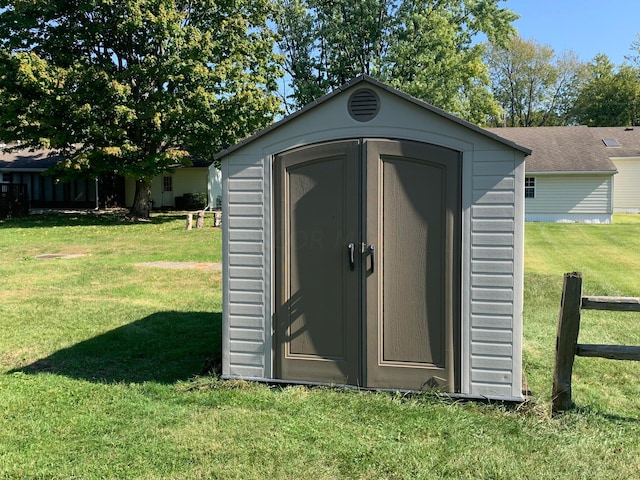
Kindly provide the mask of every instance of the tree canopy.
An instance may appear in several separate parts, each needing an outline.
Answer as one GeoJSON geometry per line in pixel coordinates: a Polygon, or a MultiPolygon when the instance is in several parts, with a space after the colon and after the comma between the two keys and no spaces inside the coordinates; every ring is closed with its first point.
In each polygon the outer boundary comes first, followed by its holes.
{"type": "Polygon", "coordinates": [[[495,119],[495,124],[516,127],[525,127],[549,125],[567,125],[571,120],[571,110],[581,85],[584,66],[571,51],[558,56],[550,47],[539,44],[533,40],[524,40],[516,36],[504,45],[491,45],[485,57],[490,73],[493,96],[502,108],[504,117],[495,119]]]}
{"type": "Polygon", "coordinates": [[[286,70],[291,80],[288,98],[294,108],[304,105],[360,73],[369,74],[423,100],[477,123],[484,123],[486,117],[497,113],[497,107],[488,90],[488,71],[482,60],[484,46],[478,40],[479,34],[498,44],[506,42],[514,30],[511,24],[518,16],[511,11],[500,7],[501,0],[364,0],[357,2],[350,0],[278,0],[277,29],[280,36],[279,46],[286,59],[286,70]]]}
{"type": "Polygon", "coordinates": [[[67,0],[54,2],[43,0],[0,1],[0,134],[5,142],[22,141],[22,147],[46,147],[68,159],[61,167],[66,175],[94,176],[115,172],[138,179],[133,215],[148,216],[151,178],[177,164],[188,164],[190,155],[210,160],[217,149],[237,141],[270,123],[280,107],[275,91],[280,73],[277,56],[273,52],[274,36],[267,23],[272,7],[270,0],[67,0]]]}
{"type": "Polygon", "coordinates": [[[586,78],[573,106],[572,113],[576,123],[592,126],[623,126],[640,125],[640,72],[638,68],[631,65],[621,65],[617,69],[606,55],[602,54],[596,56],[586,69],[586,78]]]}

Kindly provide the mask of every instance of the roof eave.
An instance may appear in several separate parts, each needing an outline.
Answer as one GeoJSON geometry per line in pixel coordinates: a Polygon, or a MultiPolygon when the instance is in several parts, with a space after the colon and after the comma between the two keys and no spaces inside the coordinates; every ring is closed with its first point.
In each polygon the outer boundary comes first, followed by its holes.
{"type": "Polygon", "coordinates": [[[618,173],[618,170],[605,170],[601,171],[526,171],[525,174],[528,175],[582,175],[612,175],[618,173]]]}
{"type": "Polygon", "coordinates": [[[285,117],[277,122],[234,145],[219,152],[214,155],[214,160],[219,160],[272,131],[291,121],[301,115],[358,84],[364,82],[372,85],[404,99],[418,106],[478,133],[493,140],[519,151],[526,156],[531,155],[532,150],[484,129],[472,123],[457,117],[439,108],[417,99],[409,95],[379,81],[367,75],[361,75],[351,80],[327,94],[306,105],[301,109],[285,117]]]}

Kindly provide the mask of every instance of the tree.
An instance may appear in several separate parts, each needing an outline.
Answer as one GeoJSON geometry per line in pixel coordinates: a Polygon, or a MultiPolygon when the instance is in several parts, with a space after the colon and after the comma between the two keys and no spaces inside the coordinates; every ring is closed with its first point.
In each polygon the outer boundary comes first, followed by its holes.
{"type": "Polygon", "coordinates": [[[278,44],[285,57],[285,68],[291,79],[292,94],[288,100],[295,109],[305,105],[361,73],[373,74],[386,48],[390,26],[390,15],[393,11],[395,2],[390,0],[277,0],[278,12],[275,18],[279,39],[278,44]]]}
{"type": "Polygon", "coordinates": [[[569,112],[575,100],[582,76],[583,66],[571,51],[558,57],[550,47],[541,45],[532,40],[528,41],[514,36],[505,46],[491,45],[486,55],[486,61],[489,67],[493,95],[504,111],[504,119],[495,119],[494,123],[498,125],[525,127],[549,125],[566,125],[570,120],[569,112]]]}
{"type": "Polygon", "coordinates": [[[191,155],[210,161],[217,150],[269,124],[280,106],[274,93],[280,70],[273,49],[274,38],[266,23],[271,10],[270,0],[198,0],[69,0],[53,2],[42,0],[19,0],[10,2],[0,1],[0,133],[4,141],[22,141],[22,147],[46,147],[68,159],[58,167],[67,176],[94,176],[114,172],[136,178],[136,191],[131,216],[143,218],[149,217],[151,178],[177,164],[189,164],[191,155]]]}
{"type": "Polygon", "coordinates": [[[365,0],[357,2],[350,0],[278,0],[277,30],[280,35],[279,46],[284,55],[293,93],[290,98],[295,107],[300,107],[357,75],[363,73],[371,75],[425,101],[474,121],[483,122],[487,113],[495,113],[498,109],[488,90],[488,72],[482,62],[483,46],[476,41],[479,34],[483,34],[496,43],[505,42],[514,31],[511,23],[518,17],[512,11],[498,7],[500,0],[365,0]]]}
{"type": "Polygon", "coordinates": [[[623,126],[638,125],[640,121],[640,85],[638,68],[628,65],[623,65],[616,68],[607,55],[601,54],[596,56],[587,69],[587,78],[577,97],[572,113],[576,122],[582,124],[592,126],[623,126]]]}
{"type": "Polygon", "coordinates": [[[488,71],[483,62],[484,45],[473,40],[481,33],[498,44],[505,43],[514,32],[511,23],[518,18],[512,11],[498,8],[499,1],[466,1],[456,0],[442,1],[420,0],[406,0],[401,3],[394,21],[389,51],[383,63],[382,78],[394,86],[418,98],[479,124],[485,124],[487,117],[498,115],[498,107],[488,91],[488,71]]]}

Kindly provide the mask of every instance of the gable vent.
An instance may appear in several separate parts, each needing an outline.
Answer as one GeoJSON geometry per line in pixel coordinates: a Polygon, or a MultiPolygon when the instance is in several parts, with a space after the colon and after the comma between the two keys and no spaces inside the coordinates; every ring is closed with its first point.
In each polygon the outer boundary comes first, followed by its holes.
{"type": "Polygon", "coordinates": [[[375,117],[379,111],[379,97],[372,89],[364,88],[353,93],[349,99],[348,105],[349,113],[356,121],[365,122],[369,121],[375,117]]]}

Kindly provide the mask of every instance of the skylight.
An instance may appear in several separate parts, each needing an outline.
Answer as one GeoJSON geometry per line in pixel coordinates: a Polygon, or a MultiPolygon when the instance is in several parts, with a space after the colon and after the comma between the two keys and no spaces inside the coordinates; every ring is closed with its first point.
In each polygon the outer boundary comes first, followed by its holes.
{"type": "Polygon", "coordinates": [[[606,147],[620,147],[621,145],[616,138],[605,138],[602,140],[606,147]]]}

